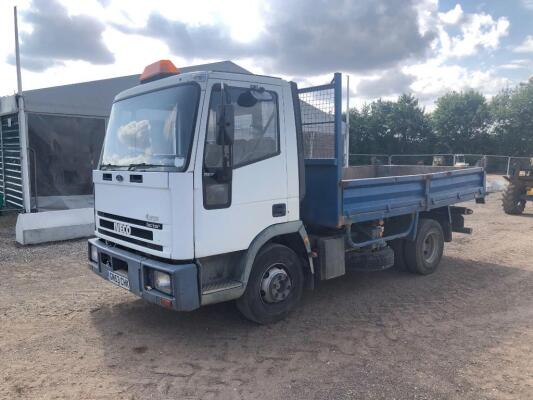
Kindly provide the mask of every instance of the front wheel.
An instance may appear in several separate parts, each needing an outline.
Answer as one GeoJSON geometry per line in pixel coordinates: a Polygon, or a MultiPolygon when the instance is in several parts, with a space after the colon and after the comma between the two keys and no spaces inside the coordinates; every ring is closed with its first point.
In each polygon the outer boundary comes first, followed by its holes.
{"type": "Polygon", "coordinates": [[[257,255],[250,274],[245,292],[242,297],[237,300],[237,307],[245,317],[260,324],[273,323],[285,318],[295,307],[299,301],[303,292],[304,280],[301,261],[295,252],[288,247],[278,244],[268,244],[257,255]]]}
{"type": "Polygon", "coordinates": [[[414,241],[410,241],[406,240],[404,250],[405,262],[408,268],[411,272],[423,275],[427,275],[433,273],[437,268],[442,257],[444,246],[444,236],[441,224],[432,219],[420,219],[416,237],[414,241]]]}

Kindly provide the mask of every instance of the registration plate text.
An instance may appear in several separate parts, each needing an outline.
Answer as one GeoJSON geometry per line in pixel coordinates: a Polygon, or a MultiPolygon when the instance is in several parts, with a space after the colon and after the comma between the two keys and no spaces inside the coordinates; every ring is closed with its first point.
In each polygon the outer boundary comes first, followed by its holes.
{"type": "Polygon", "coordinates": [[[114,272],[112,271],[108,271],[108,280],[114,284],[125,289],[129,290],[130,288],[129,281],[128,277],[122,275],[114,272]]]}

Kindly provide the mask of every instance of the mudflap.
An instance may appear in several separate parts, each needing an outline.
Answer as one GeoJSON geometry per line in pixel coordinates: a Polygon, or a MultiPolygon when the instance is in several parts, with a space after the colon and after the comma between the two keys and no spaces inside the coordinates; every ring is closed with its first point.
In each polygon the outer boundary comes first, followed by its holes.
{"type": "Polygon", "coordinates": [[[368,251],[348,251],[346,254],[346,269],[352,271],[380,271],[392,267],[394,264],[394,251],[388,246],[376,250],[368,251]]]}

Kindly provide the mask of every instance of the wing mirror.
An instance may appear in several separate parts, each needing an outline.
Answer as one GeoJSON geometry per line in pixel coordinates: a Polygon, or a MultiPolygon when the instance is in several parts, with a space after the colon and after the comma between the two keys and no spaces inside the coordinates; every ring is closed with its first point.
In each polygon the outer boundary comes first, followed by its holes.
{"type": "Polygon", "coordinates": [[[255,106],[259,102],[272,101],[272,95],[267,91],[263,88],[253,88],[248,90],[247,90],[239,95],[237,99],[237,104],[241,107],[247,108],[255,106]]]}

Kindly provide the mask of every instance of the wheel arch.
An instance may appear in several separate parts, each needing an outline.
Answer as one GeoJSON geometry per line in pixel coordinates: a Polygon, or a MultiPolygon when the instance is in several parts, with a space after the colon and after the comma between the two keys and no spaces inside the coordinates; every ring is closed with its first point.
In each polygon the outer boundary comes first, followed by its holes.
{"type": "Polygon", "coordinates": [[[447,206],[434,209],[430,211],[422,212],[420,214],[420,218],[428,219],[432,219],[436,221],[440,224],[444,234],[444,242],[452,242],[452,218],[451,214],[450,207],[447,206]]]}
{"type": "Polygon", "coordinates": [[[246,287],[254,261],[257,255],[264,246],[269,243],[275,243],[282,244],[290,248],[302,259],[304,270],[306,277],[314,275],[313,261],[311,257],[311,251],[309,239],[306,230],[301,221],[293,221],[269,226],[257,235],[251,243],[242,260],[242,271],[241,280],[246,287]]]}

